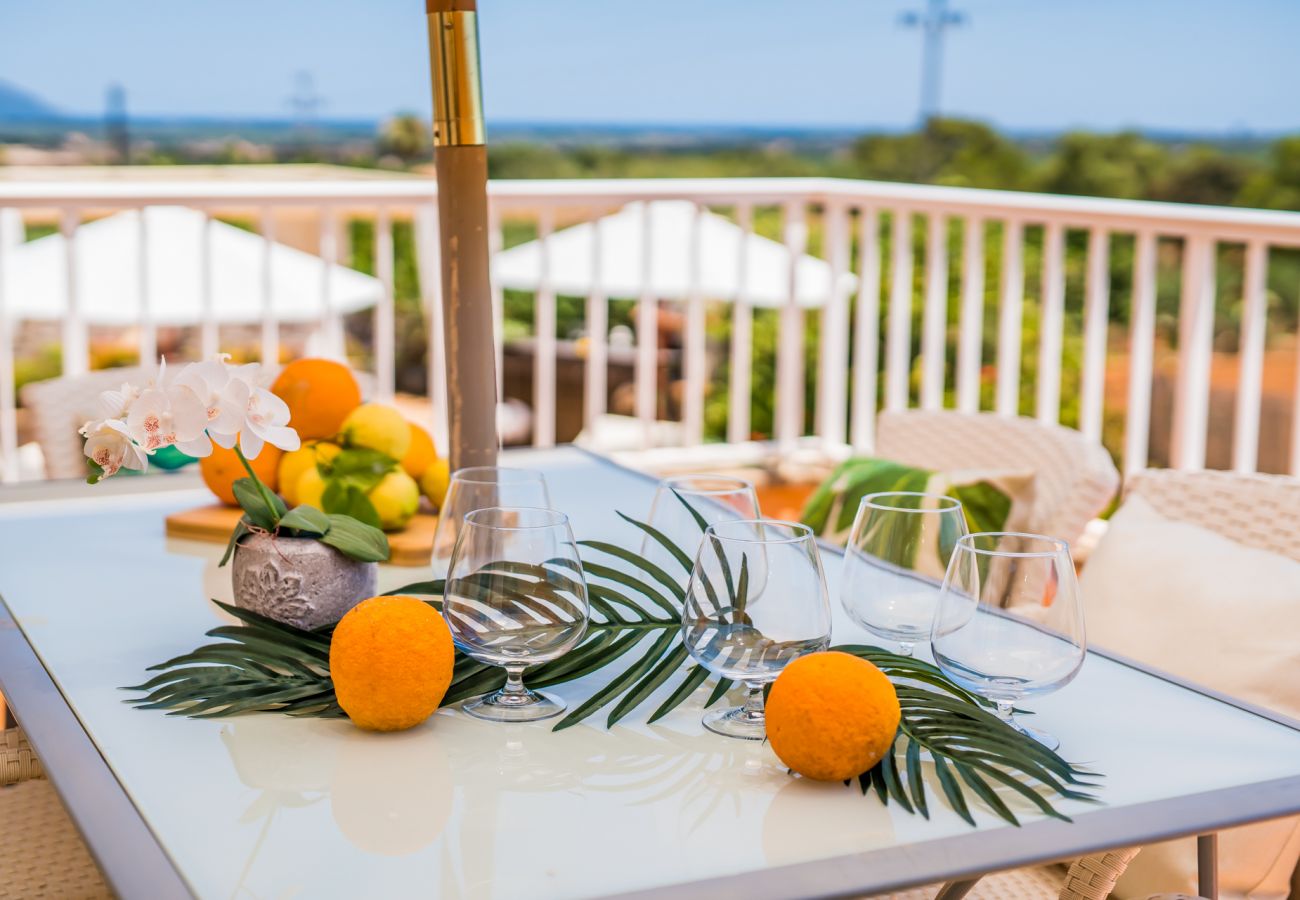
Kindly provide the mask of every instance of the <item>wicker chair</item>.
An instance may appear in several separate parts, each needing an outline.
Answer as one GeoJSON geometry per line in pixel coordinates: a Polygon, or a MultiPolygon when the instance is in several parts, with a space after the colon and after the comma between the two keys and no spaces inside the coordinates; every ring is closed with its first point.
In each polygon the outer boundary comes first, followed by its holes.
{"type": "Polygon", "coordinates": [[[1074,542],[1083,534],[1086,525],[1109,505],[1119,485],[1119,475],[1107,451],[1078,432],[1062,426],[1044,424],[1032,419],[988,413],[907,410],[882,413],[878,418],[875,453],[879,456],[919,467],[936,470],[998,469],[1034,472],[1034,496],[1028,529],[1074,542]]]}
{"type": "Polygon", "coordinates": [[[7,835],[0,843],[0,900],[45,897],[98,899],[113,897],[53,788],[45,778],[41,765],[19,728],[0,731],[0,824],[7,835]]]}

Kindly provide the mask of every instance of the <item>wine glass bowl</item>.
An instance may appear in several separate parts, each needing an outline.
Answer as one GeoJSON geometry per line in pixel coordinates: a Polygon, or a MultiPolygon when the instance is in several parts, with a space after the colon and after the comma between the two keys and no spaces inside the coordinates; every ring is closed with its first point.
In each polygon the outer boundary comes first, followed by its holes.
{"type": "Polygon", "coordinates": [[[962,537],[956,545],[932,623],[931,648],[935,662],[948,677],[971,692],[994,702],[1002,720],[1053,748],[1058,744],[1054,738],[1024,727],[1013,715],[1015,704],[1028,697],[1058,690],[1075,678],[1086,656],[1086,637],[1082,604],[1070,548],[1065,541],[1042,535],[1011,533],[978,533],[962,537]]]}
{"type": "MultiPolygon", "coordinates": [[[[646,523],[689,554],[698,546],[705,526],[726,521],[753,520],[759,518],[758,499],[752,483],[743,479],[729,476],[701,473],[672,476],[659,481],[646,523]]],[[[667,572],[681,571],[679,565],[657,539],[647,535],[642,544],[642,556],[667,572]]]]}
{"type": "Polygon", "coordinates": [[[567,516],[555,510],[523,507],[494,507],[467,512],[451,559],[443,600],[443,615],[459,648],[475,661],[506,669],[506,685],[496,692],[467,702],[462,708],[471,715],[495,721],[533,721],[557,715],[565,709],[562,700],[524,688],[521,677],[526,669],[558,658],[583,640],[589,617],[588,595],[579,556],[567,516]]]}
{"type": "Polygon", "coordinates": [[[911,655],[915,643],[928,639],[935,608],[950,560],[959,538],[969,533],[963,508],[958,499],[945,495],[910,492],[883,492],[866,495],[860,502],[845,550],[840,579],[840,602],[851,619],[878,637],[898,643],[901,655],[911,655]]]}
{"type": "Polygon", "coordinates": [[[550,508],[551,502],[543,474],[536,470],[491,466],[461,468],[453,473],[440,510],[433,541],[432,561],[434,577],[445,577],[449,570],[450,560],[467,513],[478,509],[498,507],[525,507],[550,508]]]}
{"type": "Polygon", "coordinates": [[[829,602],[818,550],[811,529],[801,524],[766,520],[734,520],[710,525],[701,540],[686,591],[682,619],[682,639],[689,655],[710,672],[745,685],[749,694],[745,706],[706,714],[702,723],[711,731],[731,737],[755,740],[764,739],[763,690],[794,658],[829,647],[831,624],[829,602]],[[762,603],[752,601],[761,592],[762,603]]]}

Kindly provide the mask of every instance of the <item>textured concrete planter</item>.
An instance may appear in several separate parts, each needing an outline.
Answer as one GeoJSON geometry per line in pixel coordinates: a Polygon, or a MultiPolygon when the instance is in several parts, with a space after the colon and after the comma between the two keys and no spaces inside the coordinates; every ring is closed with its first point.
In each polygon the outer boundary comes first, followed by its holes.
{"type": "Polygon", "coordinates": [[[235,604],[240,607],[303,629],[313,629],[336,622],[357,603],[376,594],[377,563],[353,560],[331,547],[309,538],[276,537],[266,534],[251,534],[242,540],[234,552],[232,573],[235,604]]]}

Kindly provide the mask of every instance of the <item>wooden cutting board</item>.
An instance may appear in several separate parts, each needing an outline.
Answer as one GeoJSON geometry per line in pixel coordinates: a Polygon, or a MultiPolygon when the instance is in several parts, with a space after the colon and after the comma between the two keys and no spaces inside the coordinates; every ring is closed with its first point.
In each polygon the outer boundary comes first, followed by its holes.
{"type": "MultiPolygon", "coordinates": [[[[214,504],[175,513],[166,517],[166,535],[175,538],[226,543],[242,514],[241,509],[214,504]]],[[[435,530],[438,519],[436,515],[418,513],[402,531],[387,533],[391,554],[389,564],[410,567],[426,566],[430,564],[435,530]]]]}

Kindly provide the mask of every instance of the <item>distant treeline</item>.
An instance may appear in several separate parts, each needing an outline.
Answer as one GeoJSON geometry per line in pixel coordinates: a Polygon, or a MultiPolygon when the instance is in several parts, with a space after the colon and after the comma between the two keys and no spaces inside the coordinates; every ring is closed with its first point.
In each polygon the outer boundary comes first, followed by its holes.
{"type": "Polygon", "coordinates": [[[808,150],[790,139],[710,148],[624,148],[605,144],[586,147],[556,146],[539,142],[509,142],[490,147],[490,174],[495,178],[829,176],[1082,195],[1300,210],[1300,134],[1265,140],[1169,140],[1130,131],[1115,133],[1067,132],[1055,137],[1012,138],[980,122],[935,118],[925,127],[909,133],[867,135],[833,149],[808,150]]]}

